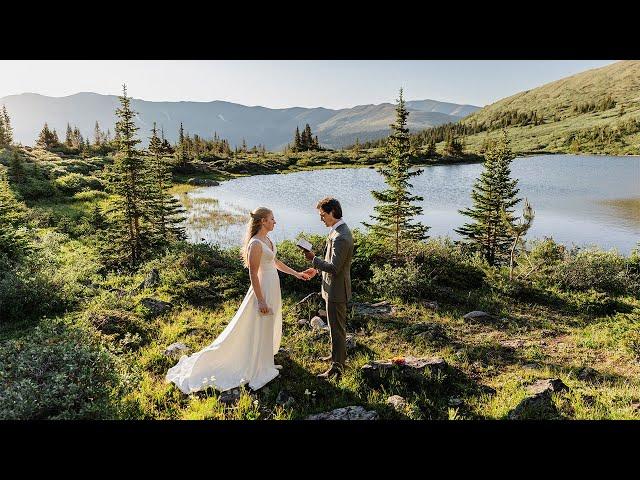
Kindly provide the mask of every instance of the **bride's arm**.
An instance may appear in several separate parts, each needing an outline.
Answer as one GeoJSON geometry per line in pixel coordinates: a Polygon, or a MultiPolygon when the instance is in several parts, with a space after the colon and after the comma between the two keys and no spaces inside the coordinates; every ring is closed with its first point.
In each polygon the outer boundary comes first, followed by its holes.
{"type": "Polygon", "coordinates": [[[289,274],[295,276],[300,279],[305,279],[307,278],[303,278],[303,276],[302,272],[298,272],[288,266],[283,262],[276,258],[275,261],[276,268],[284,273],[289,274]]]}
{"type": "Polygon", "coordinates": [[[262,291],[258,275],[258,271],[262,254],[262,248],[259,243],[255,242],[249,247],[249,253],[248,258],[249,262],[249,275],[254,292],[257,299],[259,308],[262,313],[266,313],[268,311],[268,307],[262,291]]]}

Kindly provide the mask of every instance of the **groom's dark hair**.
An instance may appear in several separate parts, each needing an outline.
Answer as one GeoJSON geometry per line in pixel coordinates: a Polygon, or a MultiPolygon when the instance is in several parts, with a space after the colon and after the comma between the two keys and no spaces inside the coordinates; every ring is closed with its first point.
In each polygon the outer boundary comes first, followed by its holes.
{"type": "Polygon", "coordinates": [[[341,206],[338,200],[332,197],[325,197],[317,203],[316,208],[321,209],[327,213],[333,212],[333,217],[337,219],[342,218],[342,211],[341,206]]]}

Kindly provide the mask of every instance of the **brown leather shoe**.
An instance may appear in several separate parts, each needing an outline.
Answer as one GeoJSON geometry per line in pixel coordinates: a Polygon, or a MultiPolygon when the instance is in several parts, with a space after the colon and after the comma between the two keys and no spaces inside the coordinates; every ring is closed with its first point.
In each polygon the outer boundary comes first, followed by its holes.
{"type": "Polygon", "coordinates": [[[341,374],[341,370],[333,364],[329,369],[322,373],[317,375],[317,377],[322,378],[329,378],[334,376],[337,378],[339,378],[341,374]]]}
{"type": "Polygon", "coordinates": [[[319,357],[320,362],[321,361],[331,361],[332,359],[332,355],[327,355],[329,356],[325,356],[319,357]]]}

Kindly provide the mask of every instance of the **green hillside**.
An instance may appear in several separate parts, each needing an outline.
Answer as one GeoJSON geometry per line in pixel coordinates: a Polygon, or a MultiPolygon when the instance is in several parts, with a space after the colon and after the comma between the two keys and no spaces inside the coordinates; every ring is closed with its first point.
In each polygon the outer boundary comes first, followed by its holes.
{"type": "Polygon", "coordinates": [[[480,150],[484,139],[504,126],[508,130],[514,149],[520,152],[542,151],[549,152],[580,153],[640,154],[640,61],[621,61],[608,66],[587,71],[505,98],[474,113],[460,122],[464,126],[471,128],[473,133],[465,137],[465,147],[472,151],[480,150]]]}

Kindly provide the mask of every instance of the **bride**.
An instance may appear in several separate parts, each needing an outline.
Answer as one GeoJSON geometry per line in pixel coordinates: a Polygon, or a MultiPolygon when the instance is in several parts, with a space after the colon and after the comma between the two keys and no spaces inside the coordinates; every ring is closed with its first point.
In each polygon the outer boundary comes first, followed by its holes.
{"type": "Polygon", "coordinates": [[[273,230],[276,223],[272,211],[261,206],[252,212],[241,252],[244,266],[249,268],[251,285],[239,308],[227,326],[211,344],[200,351],[189,356],[183,355],[175,366],[168,370],[165,381],[175,383],[181,391],[188,394],[212,386],[221,392],[247,383],[251,389],[257,390],[276,377],[279,373],[280,365],[274,365],[274,355],[279,351],[282,329],[282,303],[278,270],[304,280],[309,280],[309,275],[295,271],[276,258],[277,248],[267,235],[273,230]]]}

